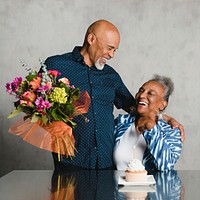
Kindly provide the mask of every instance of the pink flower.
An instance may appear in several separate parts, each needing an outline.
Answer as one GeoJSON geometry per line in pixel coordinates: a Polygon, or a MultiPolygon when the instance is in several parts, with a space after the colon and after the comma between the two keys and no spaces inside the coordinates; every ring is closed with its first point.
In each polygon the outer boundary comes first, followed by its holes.
{"type": "Polygon", "coordinates": [[[32,105],[31,101],[20,100],[20,104],[26,104],[27,106],[31,106],[32,105]]]}
{"type": "Polygon", "coordinates": [[[62,74],[58,71],[56,70],[48,70],[49,74],[50,74],[55,77],[59,76],[60,75],[62,74]]]}
{"type": "Polygon", "coordinates": [[[62,82],[67,85],[70,85],[70,83],[69,79],[68,79],[64,77],[64,78],[59,79],[58,82],[62,82]]]}
{"type": "Polygon", "coordinates": [[[27,102],[28,101],[20,100],[20,104],[26,104],[27,102]]]}
{"type": "Polygon", "coordinates": [[[23,99],[23,100],[32,102],[35,101],[36,97],[35,93],[31,91],[28,91],[26,92],[22,95],[23,99]]]}

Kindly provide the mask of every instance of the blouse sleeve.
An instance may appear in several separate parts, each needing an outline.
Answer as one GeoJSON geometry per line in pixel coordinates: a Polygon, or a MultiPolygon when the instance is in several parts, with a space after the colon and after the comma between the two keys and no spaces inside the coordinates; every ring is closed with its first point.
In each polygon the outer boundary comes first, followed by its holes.
{"type": "Polygon", "coordinates": [[[150,152],[154,159],[154,163],[157,169],[158,170],[162,171],[171,170],[173,169],[175,164],[179,158],[181,153],[182,145],[180,133],[179,129],[177,128],[172,129],[171,126],[164,121],[163,120],[159,120],[157,124],[150,130],[145,130],[143,133],[145,139],[150,152]]]}

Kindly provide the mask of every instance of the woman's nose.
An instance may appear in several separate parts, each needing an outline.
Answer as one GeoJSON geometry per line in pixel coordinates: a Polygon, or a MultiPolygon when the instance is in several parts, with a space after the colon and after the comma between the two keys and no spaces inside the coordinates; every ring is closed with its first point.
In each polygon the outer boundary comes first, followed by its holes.
{"type": "Polygon", "coordinates": [[[145,91],[144,91],[140,93],[139,96],[141,98],[147,97],[146,96],[146,95],[145,91]]]}

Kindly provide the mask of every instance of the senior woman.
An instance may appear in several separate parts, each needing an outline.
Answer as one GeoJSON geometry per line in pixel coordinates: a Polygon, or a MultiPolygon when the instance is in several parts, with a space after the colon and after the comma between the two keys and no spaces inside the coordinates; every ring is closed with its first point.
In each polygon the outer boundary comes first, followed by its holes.
{"type": "Polygon", "coordinates": [[[118,170],[124,170],[127,168],[129,161],[135,157],[140,160],[141,160],[146,170],[159,170],[161,171],[172,170],[179,157],[181,153],[182,145],[180,131],[178,128],[172,128],[167,122],[163,120],[162,113],[168,104],[169,98],[172,93],[174,89],[174,85],[171,79],[163,76],[155,75],[154,77],[142,85],[139,89],[135,96],[136,100],[136,114],[133,115],[129,114],[119,115],[116,121],[115,134],[116,138],[116,142],[114,150],[114,159],[116,166],[118,170]]]}

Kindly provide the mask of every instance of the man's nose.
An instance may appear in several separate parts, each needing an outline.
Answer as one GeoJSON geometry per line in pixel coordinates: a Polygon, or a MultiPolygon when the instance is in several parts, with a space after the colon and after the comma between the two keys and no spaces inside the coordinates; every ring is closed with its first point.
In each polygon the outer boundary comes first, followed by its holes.
{"type": "Polygon", "coordinates": [[[114,50],[110,50],[109,53],[110,58],[114,58],[114,55],[115,51],[114,50]]]}

